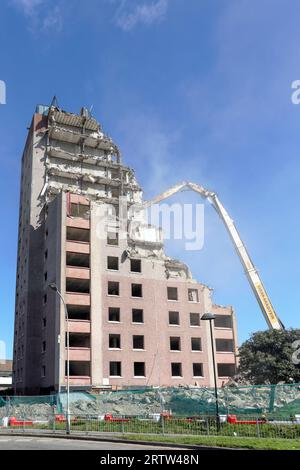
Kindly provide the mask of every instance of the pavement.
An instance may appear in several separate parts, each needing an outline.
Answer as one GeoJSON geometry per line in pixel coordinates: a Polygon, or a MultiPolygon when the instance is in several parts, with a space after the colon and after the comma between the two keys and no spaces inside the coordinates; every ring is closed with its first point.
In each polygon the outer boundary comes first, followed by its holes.
{"type": "Polygon", "coordinates": [[[122,450],[126,451],[139,450],[152,450],[156,451],[160,449],[167,450],[175,450],[173,446],[172,448],[164,447],[127,443],[95,441],[91,441],[83,440],[45,437],[25,436],[0,436],[0,451],[3,450],[122,450]]]}

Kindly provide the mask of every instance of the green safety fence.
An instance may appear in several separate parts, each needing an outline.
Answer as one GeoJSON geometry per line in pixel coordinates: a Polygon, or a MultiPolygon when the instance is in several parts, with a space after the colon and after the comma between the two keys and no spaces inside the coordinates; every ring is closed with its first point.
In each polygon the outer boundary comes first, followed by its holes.
{"type": "MultiPolygon", "coordinates": [[[[103,415],[109,413],[119,415],[141,415],[159,413],[166,411],[178,416],[209,415],[215,413],[215,402],[214,389],[202,387],[196,388],[191,387],[155,388],[144,388],[120,390],[115,391],[105,390],[93,395],[86,392],[70,392],[70,406],[71,412],[77,415],[103,415]]],[[[254,415],[265,414],[272,416],[290,417],[300,413],[300,384],[282,384],[278,385],[267,385],[218,388],[219,409],[221,414],[254,415]]],[[[44,418],[54,413],[59,414],[64,413],[66,409],[66,393],[47,396],[24,396],[0,397],[0,416],[20,416],[24,413],[28,416],[44,418]]]]}

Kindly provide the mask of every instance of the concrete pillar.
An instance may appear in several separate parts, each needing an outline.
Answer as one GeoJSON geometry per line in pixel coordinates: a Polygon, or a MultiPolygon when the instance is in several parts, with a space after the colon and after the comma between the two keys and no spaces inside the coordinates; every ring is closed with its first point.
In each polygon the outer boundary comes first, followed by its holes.
{"type": "Polygon", "coordinates": [[[102,241],[99,237],[97,227],[104,221],[101,218],[101,206],[91,201],[91,227],[90,232],[91,264],[90,268],[91,278],[91,283],[90,287],[91,295],[91,372],[92,384],[95,386],[103,384],[103,334],[102,326],[103,310],[102,299],[102,264],[101,253],[102,241]]]}

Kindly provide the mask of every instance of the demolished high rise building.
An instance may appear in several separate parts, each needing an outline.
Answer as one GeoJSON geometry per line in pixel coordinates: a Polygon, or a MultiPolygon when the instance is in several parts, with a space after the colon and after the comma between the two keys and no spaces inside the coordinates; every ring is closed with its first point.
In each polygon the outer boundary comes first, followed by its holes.
{"type": "Polygon", "coordinates": [[[122,214],[124,203],[129,207],[142,204],[142,191],[132,170],[123,164],[118,147],[102,131],[98,122],[84,108],[79,115],[63,111],[55,103],[51,106],[38,106],[29,131],[22,162],[15,323],[13,380],[15,393],[32,394],[56,391],[66,386],[66,333],[68,325],[70,333],[70,387],[85,389],[115,386],[212,385],[213,375],[208,322],[200,322],[203,312],[212,311],[217,315],[214,327],[214,333],[219,384],[235,373],[236,365],[236,324],[232,308],[213,305],[209,288],[193,279],[186,265],[165,255],[161,230],[145,223],[135,214],[128,232],[128,213],[122,214]],[[47,288],[54,282],[65,299],[69,321],[65,319],[64,307],[59,297],[47,288]]]}

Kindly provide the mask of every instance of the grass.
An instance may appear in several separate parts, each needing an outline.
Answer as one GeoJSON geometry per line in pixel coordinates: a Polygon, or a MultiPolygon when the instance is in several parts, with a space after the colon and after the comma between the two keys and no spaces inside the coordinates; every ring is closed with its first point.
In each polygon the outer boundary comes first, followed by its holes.
{"type": "Polygon", "coordinates": [[[177,444],[177,445],[184,444],[200,446],[226,447],[243,449],[258,450],[300,450],[300,439],[273,439],[264,438],[264,439],[244,437],[236,437],[222,436],[218,437],[202,436],[180,436],[172,437],[167,436],[127,435],[119,435],[117,436],[130,441],[136,441],[159,442],[177,444]]]}
{"type": "MultiPolygon", "coordinates": [[[[186,444],[199,446],[204,445],[206,446],[269,450],[300,450],[300,425],[287,425],[287,426],[264,424],[260,426],[260,437],[256,436],[257,429],[256,425],[245,425],[223,424],[220,431],[221,435],[216,436],[216,428],[212,423],[209,427],[210,435],[207,435],[207,429],[206,424],[202,422],[194,423],[188,423],[182,420],[171,420],[165,422],[164,430],[164,434],[160,423],[132,419],[128,423],[106,422],[94,420],[77,419],[79,420],[72,422],[71,431],[113,433],[115,437],[122,437],[122,439],[139,441],[172,443],[177,445],[186,444]]],[[[52,430],[54,425],[40,423],[26,429],[35,429],[52,430]]],[[[55,430],[65,430],[65,423],[55,423],[55,430]]]]}
{"type": "MultiPolygon", "coordinates": [[[[108,422],[82,418],[72,422],[71,427],[73,431],[91,432],[114,433],[149,434],[162,436],[173,435],[180,435],[184,438],[188,435],[189,438],[202,438],[206,439],[217,435],[217,430],[215,425],[215,421],[210,421],[209,426],[207,422],[203,421],[199,421],[187,422],[187,420],[179,419],[166,420],[162,429],[162,424],[149,420],[145,420],[131,419],[127,422],[108,422]]],[[[241,438],[265,440],[290,440],[293,442],[300,441],[300,425],[292,424],[286,425],[266,423],[258,425],[235,424],[223,423],[217,439],[226,438],[236,441],[236,439],[241,438]]],[[[35,424],[32,428],[41,429],[53,429],[53,424],[50,423],[46,424],[35,424]]],[[[65,423],[55,423],[55,430],[64,430],[66,425],[65,423]]]]}
{"type": "MultiPolygon", "coordinates": [[[[124,434],[121,429],[119,423],[106,423],[111,425],[109,426],[104,425],[100,427],[94,428],[90,426],[86,427],[82,422],[72,426],[72,431],[83,431],[95,432],[99,431],[103,433],[107,432],[109,433],[113,432],[113,438],[121,438],[130,441],[139,441],[165,443],[170,443],[178,445],[185,444],[196,446],[221,447],[255,450],[300,450],[300,438],[286,438],[260,437],[237,435],[236,436],[230,435],[209,436],[205,435],[172,435],[169,429],[170,435],[162,434],[158,434],[158,430],[138,429],[134,426],[129,430],[126,431],[131,434],[124,434]]],[[[32,429],[52,430],[52,426],[39,424],[29,428],[24,428],[29,431],[32,429]]],[[[56,430],[65,430],[65,424],[61,423],[56,423],[56,430]]]]}

